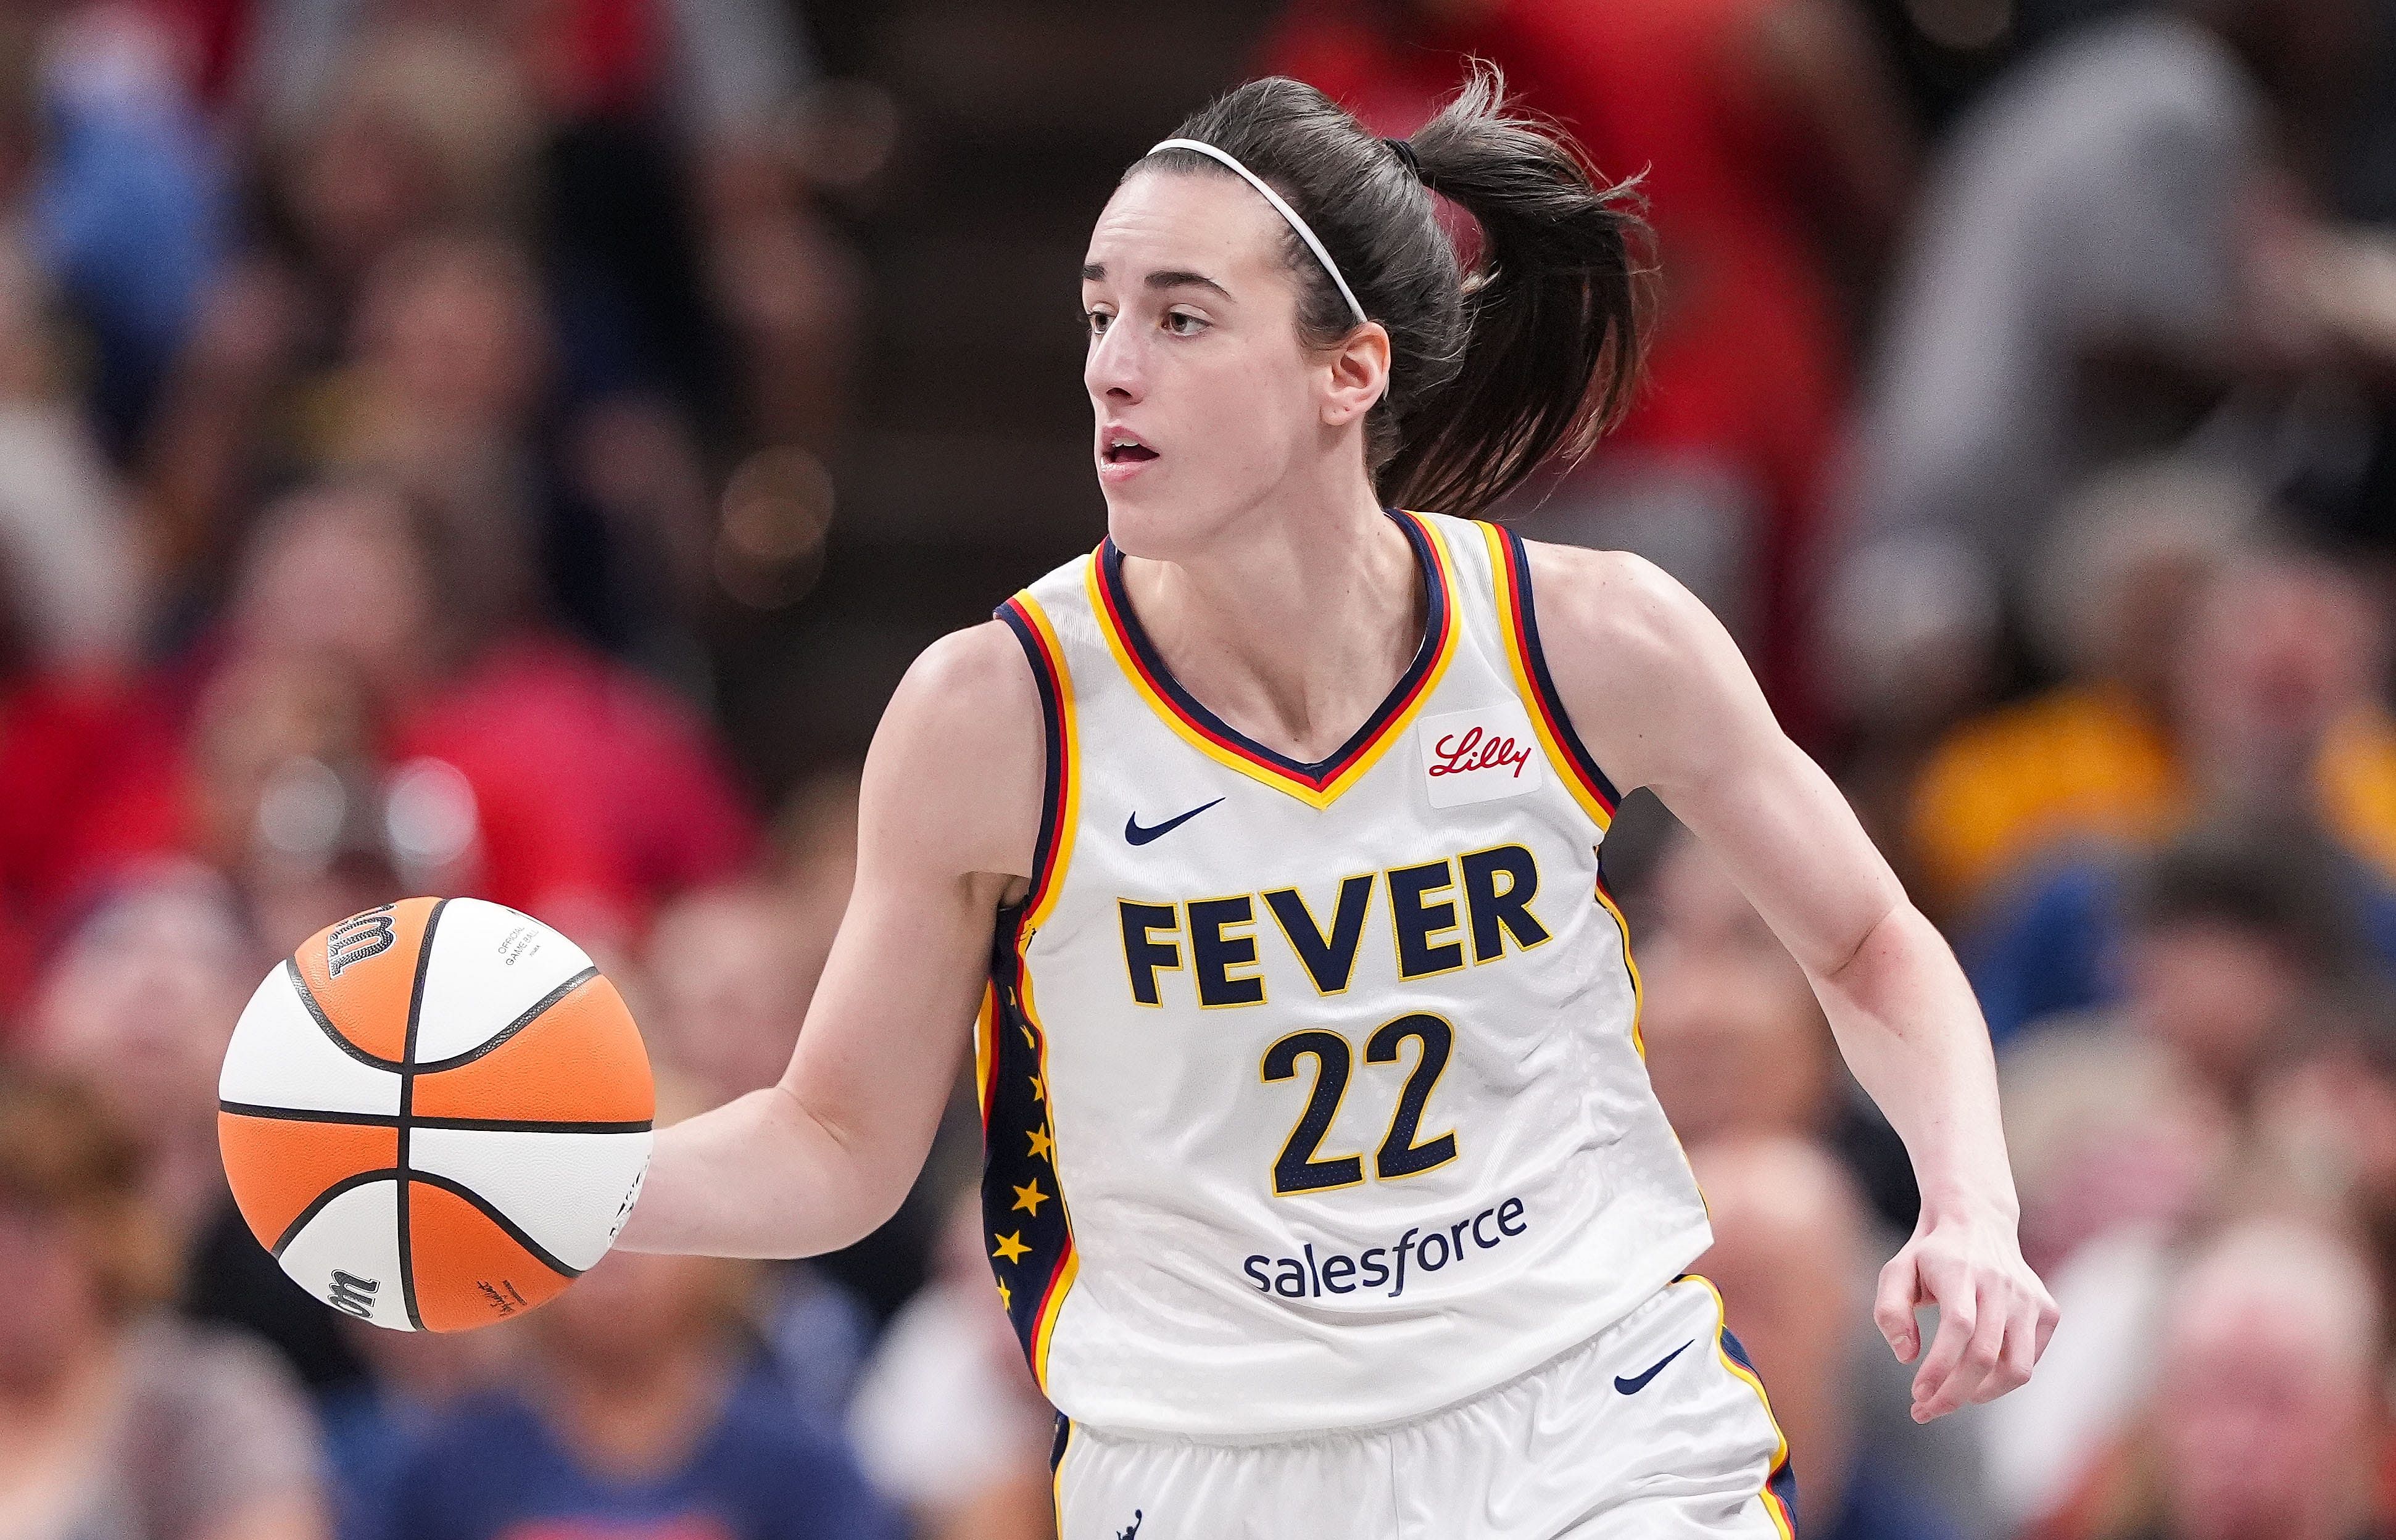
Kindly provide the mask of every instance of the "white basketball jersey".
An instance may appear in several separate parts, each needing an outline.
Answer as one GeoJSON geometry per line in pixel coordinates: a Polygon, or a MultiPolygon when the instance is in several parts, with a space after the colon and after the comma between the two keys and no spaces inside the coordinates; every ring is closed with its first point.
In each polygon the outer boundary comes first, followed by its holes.
{"type": "Polygon", "coordinates": [[[1699,1192],[1644,1072],[1628,935],[1597,867],[1616,796],[1574,734],[1546,674],[1521,542],[1498,527],[1435,515],[1393,513],[1417,551],[1430,598],[1422,646],[1387,700],[1330,760],[1301,765],[1244,737],[1178,688],[1129,608],[1112,544],[1055,571],[1001,607],[1039,678],[1048,738],[1045,805],[1032,890],[1000,919],[976,1055],[985,1132],[984,1237],[1002,1295],[1043,1388],[1067,1416],[1107,1429],[1237,1437],[1364,1427],[1452,1404],[1537,1364],[1609,1325],[1681,1272],[1711,1241],[1699,1192]]]}

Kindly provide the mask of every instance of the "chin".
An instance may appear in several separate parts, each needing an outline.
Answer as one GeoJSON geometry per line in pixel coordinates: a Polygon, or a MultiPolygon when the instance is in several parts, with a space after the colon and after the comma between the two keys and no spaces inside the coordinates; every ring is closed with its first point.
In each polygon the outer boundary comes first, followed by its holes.
{"type": "Polygon", "coordinates": [[[1108,493],[1108,532],[1115,546],[1126,555],[1177,563],[1213,546],[1225,537],[1229,517],[1218,505],[1191,506],[1187,501],[1144,489],[1108,493]]]}

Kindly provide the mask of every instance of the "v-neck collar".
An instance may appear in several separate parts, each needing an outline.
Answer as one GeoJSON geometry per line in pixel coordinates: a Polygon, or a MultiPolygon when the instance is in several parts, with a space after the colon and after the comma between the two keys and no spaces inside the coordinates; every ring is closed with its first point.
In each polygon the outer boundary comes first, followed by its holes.
{"type": "Polygon", "coordinates": [[[1303,763],[1262,744],[1226,724],[1176,681],[1131,606],[1123,580],[1123,555],[1109,538],[1093,555],[1087,580],[1093,607],[1111,649],[1126,676],[1170,728],[1208,757],[1318,808],[1325,807],[1359,777],[1400,735],[1431,692],[1455,649],[1457,626],[1446,556],[1436,533],[1415,512],[1387,510],[1407,537],[1416,556],[1428,599],[1423,636],[1408,667],[1377,708],[1342,746],[1323,761],[1303,763]]]}

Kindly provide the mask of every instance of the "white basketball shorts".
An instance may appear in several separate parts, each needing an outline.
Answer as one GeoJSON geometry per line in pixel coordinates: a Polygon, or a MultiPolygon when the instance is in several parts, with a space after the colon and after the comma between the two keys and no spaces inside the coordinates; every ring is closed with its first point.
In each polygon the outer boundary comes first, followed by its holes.
{"type": "Polygon", "coordinates": [[[1379,1427],[1250,1442],[1116,1434],[1059,1417],[1054,1468],[1060,1540],[1793,1540],[1795,1491],[1786,1448],[1759,1379],[1724,1322],[1719,1293],[1705,1278],[1683,1274],[1611,1326],[1548,1362],[1454,1406],[1379,1427]]]}

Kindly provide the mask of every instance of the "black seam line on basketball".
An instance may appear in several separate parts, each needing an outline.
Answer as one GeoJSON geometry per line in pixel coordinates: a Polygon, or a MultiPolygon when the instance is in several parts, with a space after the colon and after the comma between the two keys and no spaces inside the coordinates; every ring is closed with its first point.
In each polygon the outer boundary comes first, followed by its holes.
{"type": "Polygon", "coordinates": [[[439,922],[448,900],[444,898],[435,900],[421,934],[406,1021],[396,1134],[398,1176],[397,1237],[403,1299],[409,1323],[419,1332],[425,1328],[419,1308],[414,1275],[410,1217],[410,1128],[415,1071],[414,1064],[423,997],[439,922]]]}
{"type": "Polygon", "coordinates": [[[460,1067],[475,1061],[496,1050],[529,1026],[542,1015],[585,984],[599,976],[599,968],[591,965],[563,982],[499,1031],[474,1048],[447,1058],[414,1066],[410,1074],[432,1074],[460,1067]]]}
{"type": "Polygon", "coordinates": [[[557,1258],[488,1201],[471,1188],[452,1179],[429,1171],[416,1171],[410,1179],[451,1192],[465,1201],[502,1230],[542,1265],[568,1279],[579,1278],[585,1269],[574,1268],[557,1258]]]}
{"type": "Polygon", "coordinates": [[[409,1109],[410,1086],[408,1080],[419,1067],[414,1063],[422,1004],[438,924],[448,900],[445,898],[436,900],[428,914],[420,938],[406,1014],[402,1061],[403,1082],[400,1112],[404,1121],[409,1109]]]}
{"type": "Polygon", "coordinates": [[[288,1225],[269,1249],[278,1260],[293,1241],[320,1212],[337,1198],[353,1189],[377,1181],[396,1180],[400,1174],[394,1166],[353,1174],[326,1188],[288,1225]]]}
{"type": "Polygon", "coordinates": [[[348,1040],[333,1023],[308,986],[297,964],[296,959],[286,957],[283,965],[302,1003],[325,1035],[343,1053],[364,1064],[387,1071],[405,1072],[402,1061],[387,1059],[367,1052],[348,1040]]]}
{"type": "MultiPolygon", "coordinates": [[[[591,1134],[608,1135],[650,1132],[655,1127],[651,1120],[621,1121],[514,1120],[428,1116],[411,1113],[409,1120],[411,1128],[473,1132],[591,1134]]],[[[220,1111],[230,1115],[271,1120],[391,1128],[397,1128],[400,1120],[394,1114],[279,1108],[220,1100],[220,1111]]]]}

